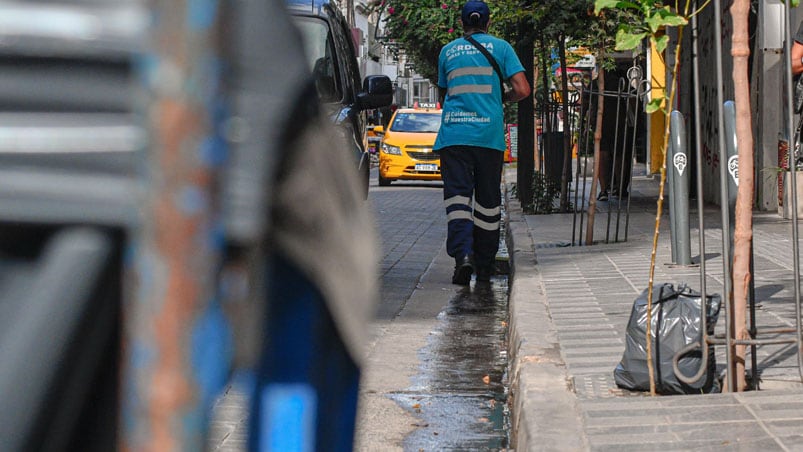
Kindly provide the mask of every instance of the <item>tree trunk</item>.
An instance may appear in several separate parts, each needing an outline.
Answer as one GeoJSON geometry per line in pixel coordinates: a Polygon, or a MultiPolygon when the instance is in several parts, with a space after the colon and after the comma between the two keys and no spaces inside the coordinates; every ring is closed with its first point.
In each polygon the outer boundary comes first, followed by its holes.
{"type": "MultiPolygon", "coordinates": [[[[594,164],[590,195],[588,215],[588,220],[586,232],[585,244],[589,245],[593,244],[594,223],[596,206],[596,193],[599,177],[601,165],[600,157],[601,151],[600,147],[602,134],[602,125],[604,109],[604,99],[603,94],[605,87],[605,73],[604,68],[600,67],[598,78],[598,89],[599,95],[597,104],[596,121],[594,135],[594,164]]],[[[589,105],[591,104],[590,99],[589,97],[589,105]]]]}
{"type": "MultiPolygon", "coordinates": [[[[748,71],[749,44],[748,19],[750,4],[749,0],[734,0],[731,10],[733,25],[732,45],[733,69],[732,75],[735,89],[736,129],[738,148],[738,192],[736,200],[733,269],[733,326],[732,331],[735,339],[748,339],[749,335],[746,324],[747,299],[751,275],[750,268],[752,233],[752,212],[754,183],[753,144],[748,71]]],[[[745,345],[736,345],[735,352],[736,391],[743,391],[745,387],[745,345]]]]}

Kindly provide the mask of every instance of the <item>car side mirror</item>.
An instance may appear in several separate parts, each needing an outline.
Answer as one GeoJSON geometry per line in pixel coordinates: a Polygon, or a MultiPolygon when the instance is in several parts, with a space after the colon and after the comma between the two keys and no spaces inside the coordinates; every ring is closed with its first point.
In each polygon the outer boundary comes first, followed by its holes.
{"type": "Polygon", "coordinates": [[[381,125],[376,125],[378,126],[374,126],[372,130],[376,133],[379,134],[383,134],[384,132],[384,127],[381,125]]]}
{"type": "Polygon", "coordinates": [[[358,94],[358,98],[359,106],[363,109],[373,109],[388,106],[392,103],[393,93],[393,88],[389,77],[384,75],[370,75],[365,78],[363,84],[363,91],[358,94]]]}

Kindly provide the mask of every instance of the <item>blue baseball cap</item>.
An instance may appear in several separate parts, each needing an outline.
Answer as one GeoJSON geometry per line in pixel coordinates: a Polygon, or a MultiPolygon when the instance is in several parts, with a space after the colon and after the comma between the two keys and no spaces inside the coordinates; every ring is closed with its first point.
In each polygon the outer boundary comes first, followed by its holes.
{"type": "Polygon", "coordinates": [[[488,6],[484,1],[478,0],[469,0],[464,6],[462,10],[461,19],[464,25],[473,26],[481,26],[483,27],[487,25],[490,17],[490,10],[488,6]]]}

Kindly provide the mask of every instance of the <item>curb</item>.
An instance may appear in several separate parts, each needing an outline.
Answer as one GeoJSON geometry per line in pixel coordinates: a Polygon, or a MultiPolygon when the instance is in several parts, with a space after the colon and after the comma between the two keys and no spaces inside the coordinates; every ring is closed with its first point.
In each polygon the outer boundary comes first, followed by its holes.
{"type": "Polygon", "coordinates": [[[581,451],[589,449],[575,395],[562,358],[556,329],[549,314],[548,302],[543,292],[543,284],[537,263],[533,240],[523,214],[519,201],[510,197],[511,187],[505,183],[505,202],[508,218],[506,224],[506,235],[511,268],[509,306],[509,357],[511,428],[511,446],[517,450],[538,451],[581,451]]]}

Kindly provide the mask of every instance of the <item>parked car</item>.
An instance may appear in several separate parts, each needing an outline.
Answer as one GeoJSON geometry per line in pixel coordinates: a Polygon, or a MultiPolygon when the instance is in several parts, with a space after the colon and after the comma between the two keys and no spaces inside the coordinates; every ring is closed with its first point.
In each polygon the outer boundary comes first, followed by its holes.
{"type": "Polygon", "coordinates": [[[381,145],[379,161],[379,177],[378,181],[380,186],[388,186],[393,180],[441,180],[440,163],[440,156],[432,150],[441,122],[442,111],[437,104],[421,104],[412,108],[398,109],[391,118],[387,130],[381,130],[384,134],[381,145]]]}
{"type": "Polygon", "coordinates": [[[360,85],[361,78],[351,31],[344,17],[332,0],[287,0],[288,8],[301,32],[309,67],[313,74],[319,99],[327,113],[346,139],[355,157],[358,169],[363,181],[367,197],[370,162],[366,132],[370,110],[390,105],[392,101],[393,89],[389,77],[382,75],[368,75],[360,85]]]}

